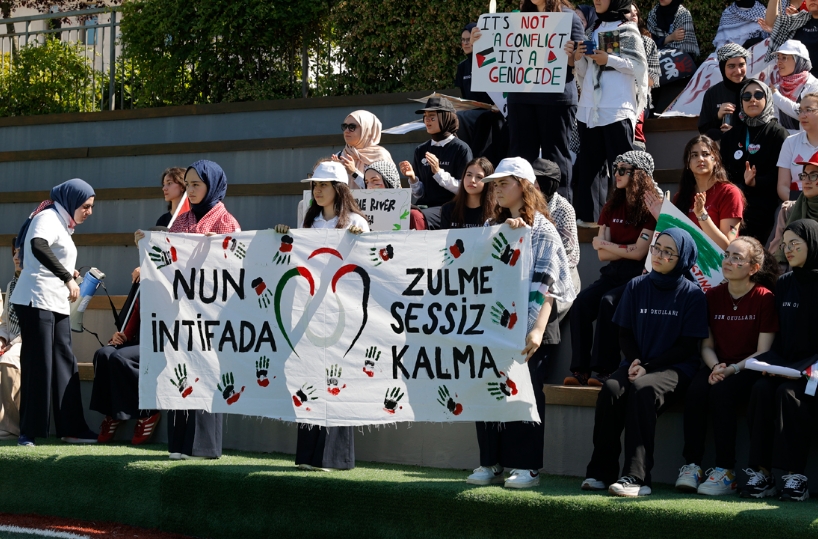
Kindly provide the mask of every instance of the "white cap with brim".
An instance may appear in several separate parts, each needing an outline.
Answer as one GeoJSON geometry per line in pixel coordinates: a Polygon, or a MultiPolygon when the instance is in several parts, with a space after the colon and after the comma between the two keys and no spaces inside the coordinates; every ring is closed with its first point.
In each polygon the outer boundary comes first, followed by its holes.
{"type": "Polygon", "coordinates": [[[805,45],[801,41],[791,39],[786,41],[776,52],[778,53],[796,56],[799,56],[806,59],[810,59],[809,53],[805,45]]]}
{"type": "Polygon", "coordinates": [[[314,170],[312,178],[299,180],[303,183],[310,182],[336,182],[346,184],[348,184],[348,178],[347,171],[341,163],[332,161],[321,162],[314,170]]]}
{"type": "Polygon", "coordinates": [[[520,157],[504,158],[496,168],[494,173],[483,178],[482,182],[486,182],[505,177],[512,176],[529,180],[532,184],[536,184],[536,177],[532,165],[526,160],[520,157]]]}

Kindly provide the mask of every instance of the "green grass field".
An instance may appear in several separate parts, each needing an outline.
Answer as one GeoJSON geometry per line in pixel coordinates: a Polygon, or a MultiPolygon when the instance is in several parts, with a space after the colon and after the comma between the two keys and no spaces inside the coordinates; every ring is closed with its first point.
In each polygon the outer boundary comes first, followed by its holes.
{"type": "Polygon", "coordinates": [[[653,496],[637,499],[622,499],[579,490],[580,478],[543,475],[540,488],[527,491],[510,491],[498,486],[476,487],[466,485],[464,471],[365,463],[351,471],[327,473],[297,471],[290,455],[228,452],[218,461],[169,462],[165,446],[70,446],[57,442],[40,444],[35,448],[19,448],[11,442],[0,443],[0,512],[30,513],[115,522],[204,537],[221,538],[315,537],[460,538],[498,537],[695,538],[818,537],[818,513],[815,502],[741,501],[737,496],[713,498],[678,494],[668,485],[655,485],[653,496]]]}

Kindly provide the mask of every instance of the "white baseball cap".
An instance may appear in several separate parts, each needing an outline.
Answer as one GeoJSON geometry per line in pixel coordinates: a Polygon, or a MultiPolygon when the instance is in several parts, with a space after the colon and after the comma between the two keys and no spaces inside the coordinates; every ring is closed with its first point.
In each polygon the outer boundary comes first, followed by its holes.
{"type": "Polygon", "coordinates": [[[504,177],[513,176],[519,178],[523,178],[529,181],[533,184],[536,184],[536,177],[532,165],[526,160],[520,157],[512,157],[503,159],[496,168],[494,173],[483,178],[482,182],[487,182],[504,177]]]}
{"type": "Polygon", "coordinates": [[[801,42],[797,40],[790,39],[785,42],[776,52],[778,53],[797,56],[807,59],[811,58],[805,45],[801,42]]]}
{"type": "Polygon", "coordinates": [[[341,163],[333,161],[328,161],[320,163],[314,170],[312,178],[299,180],[303,183],[323,181],[326,182],[336,182],[346,184],[348,184],[348,178],[347,171],[341,163]]]}

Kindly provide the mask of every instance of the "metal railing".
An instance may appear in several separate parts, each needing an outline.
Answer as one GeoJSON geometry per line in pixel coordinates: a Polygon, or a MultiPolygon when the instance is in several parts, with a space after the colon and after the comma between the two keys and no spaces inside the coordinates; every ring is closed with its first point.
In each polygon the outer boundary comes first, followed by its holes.
{"type": "Polygon", "coordinates": [[[59,12],[4,19],[0,19],[0,37],[0,70],[5,72],[22,47],[45,44],[47,39],[58,39],[65,43],[77,44],[92,72],[87,83],[91,85],[92,95],[96,95],[98,84],[101,97],[88,105],[87,110],[92,111],[116,108],[118,92],[120,109],[125,105],[123,91],[117,92],[116,69],[118,59],[119,7],[105,7],[66,12],[59,12]],[[107,82],[108,89],[107,96],[104,91],[104,86],[107,82]],[[63,25],[65,19],[70,21],[63,25]]]}

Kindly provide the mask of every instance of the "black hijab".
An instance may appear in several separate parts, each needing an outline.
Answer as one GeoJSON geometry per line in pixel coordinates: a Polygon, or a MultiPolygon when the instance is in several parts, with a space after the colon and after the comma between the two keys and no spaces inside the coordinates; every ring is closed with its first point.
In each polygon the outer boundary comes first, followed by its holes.
{"type": "MultiPolygon", "coordinates": [[[[789,224],[785,229],[794,233],[805,242],[808,250],[806,262],[803,267],[796,268],[792,268],[793,275],[800,284],[811,284],[818,292],[818,222],[811,219],[799,219],[789,224]]],[[[818,296],[813,297],[818,301],[818,296]]]]}
{"type": "Polygon", "coordinates": [[[756,0],[736,0],[735,3],[737,7],[742,8],[748,9],[754,7],[756,0]]]}
{"type": "Polygon", "coordinates": [[[682,4],[682,0],[671,0],[671,3],[666,6],[657,3],[656,10],[656,18],[657,26],[666,33],[670,33],[670,28],[674,21],[679,8],[682,4]]]}
{"type": "Polygon", "coordinates": [[[441,141],[452,135],[456,134],[459,128],[459,122],[456,113],[438,110],[437,112],[440,131],[437,133],[431,135],[431,138],[436,141],[441,141]]]}
{"type": "Polygon", "coordinates": [[[595,30],[602,22],[627,21],[626,16],[630,13],[632,1],[630,0],[611,0],[608,9],[602,13],[597,13],[598,20],[593,27],[595,30]]]}
{"type": "Polygon", "coordinates": [[[789,353],[788,360],[795,359],[800,359],[813,356],[818,350],[818,334],[815,329],[818,325],[818,222],[810,219],[801,219],[791,223],[784,229],[794,233],[805,242],[808,250],[806,262],[802,268],[792,268],[792,272],[798,292],[799,298],[798,315],[793,334],[800,337],[797,341],[783,344],[789,353]]]}

